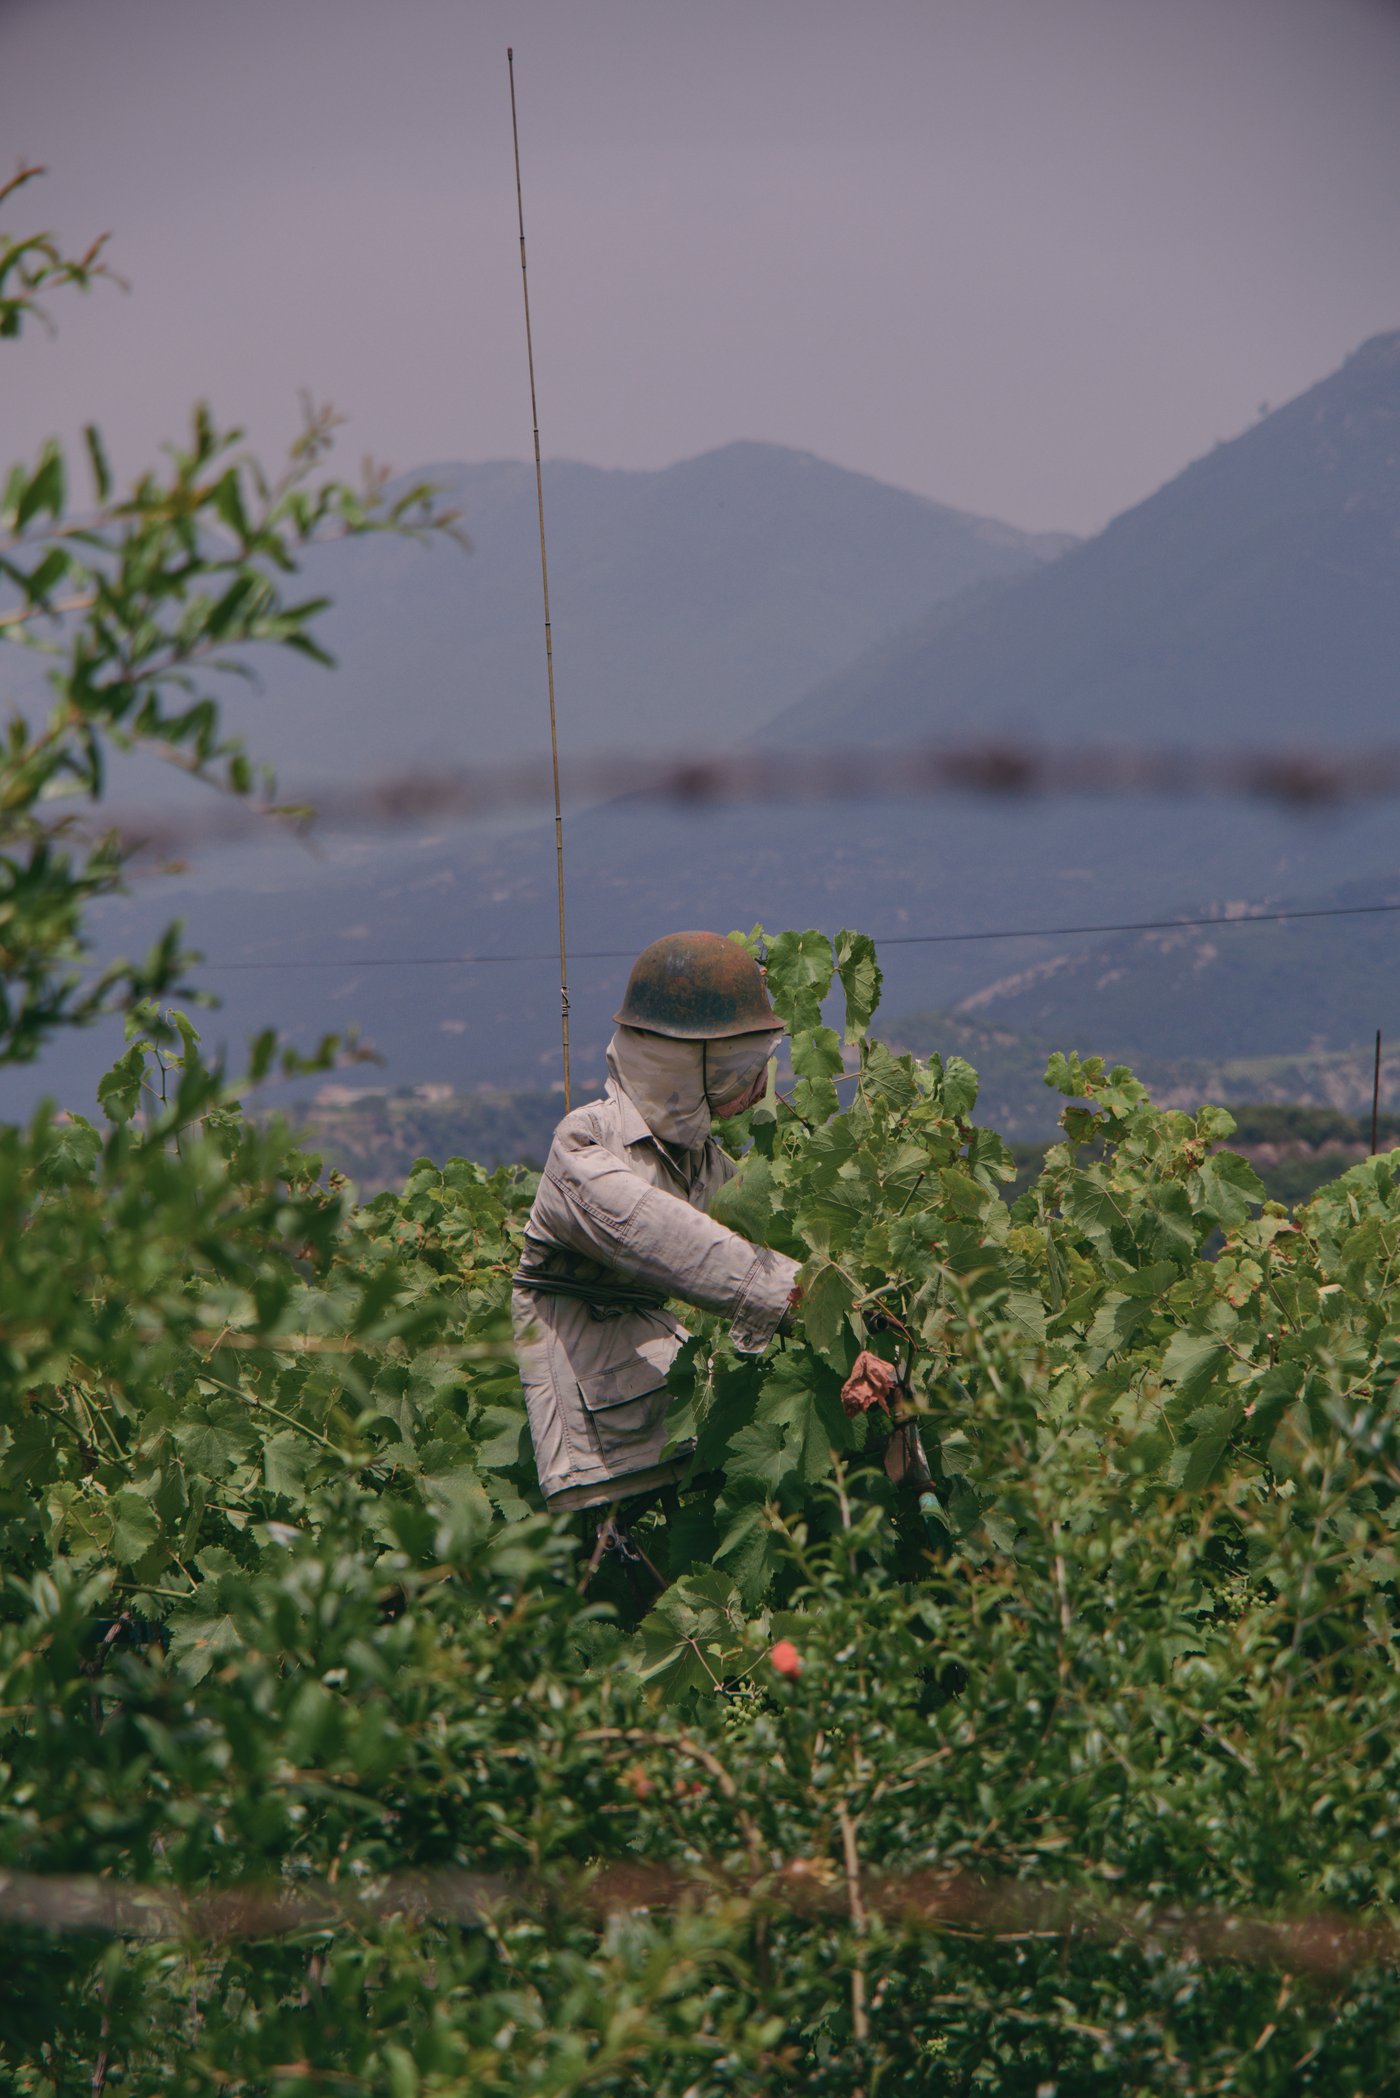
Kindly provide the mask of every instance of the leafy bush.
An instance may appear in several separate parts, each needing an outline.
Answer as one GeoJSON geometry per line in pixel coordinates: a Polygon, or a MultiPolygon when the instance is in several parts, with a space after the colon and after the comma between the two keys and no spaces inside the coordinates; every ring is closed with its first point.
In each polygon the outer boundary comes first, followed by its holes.
{"type": "MultiPolygon", "coordinates": [[[[87,844],[54,815],[53,784],[95,797],[108,745],[153,735],[206,769],[229,748],[208,694],[177,715],[159,697],[166,670],[200,678],[218,607],[268,560],[285,574],[305,520],[375,521],[334,496],[237,524],[217,446],[201,437],[163,492],[70,533],[51,466],[10,485],[12,638],[41,633],[57,650],[54,717],[7,743],[2,911],[10,979],[0,1057],[30,1056],[51,1029],[123,1002],[132,1038],[89,1119],[44,1113],[0,1132],[0,1923],[9,1984],[0,2002],[0,2081],[13,2092],[483,2093],[680,2098],[803,2087],[818,2093],[1372,2093],[1394,2088],[1397,1721],[1394,1542],[1400,1197],[1392,1158],[1359,1164],[1290,1218],[1228,1149],[1229,1115],[1161,1113],[1127,1071],[1056,1057],[1063,1140],[1008,1209],[1009,1152],[974,1119],[977,1077],[963,1060],[896,1056],[871,1037],[879,962],[862,935],[759,934],[798,1078],[727,1131],[744,1158],[725,1217],[803,1259],[805,1293],[792,1338],[755,1363],[701,1314],[675,1376],[675,1432],[699,1438],[692,1484],[639,1530],[671,1585],[646,1609],[614,1568],[581,1593],[576,1539],[538,1510],[505,1309],[530,1176],[427,1161],[364,1209],[280,1125],[252,1123],[186,1020],[158,1004],[185,969],[174,934],[152,962],[78,981],[86,905],[122,876],[121,841],[87,844]],[[840,1390],[862,1348],[893,1365],[929,1457],[923,1495],[886,1477],[887,1417],[845,1414],[840,1390]]],[[[314,607],[289,612],[249,580],[222,640],[309,640],[314,607]]]]}

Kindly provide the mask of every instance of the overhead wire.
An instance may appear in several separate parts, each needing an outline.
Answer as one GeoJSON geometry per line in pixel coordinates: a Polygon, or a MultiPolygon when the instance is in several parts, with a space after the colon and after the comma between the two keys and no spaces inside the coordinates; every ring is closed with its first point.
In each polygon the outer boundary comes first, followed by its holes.
{"type": "MultiPolygon", "coordinates": [[[[1249,910],[1226,915],[1097,922],[1068,925],[872,935],[876,947],[929,945],[1195,929],[1228,930],[1244,926],[1400,914],[1400,902],[1268,911],[1249,910]]],[[[423,967],[466,967],[557,962],[554,952],[516,951],[500,953],[404,956],[359,956],[247,959],[202,962],[201,967],[214,972],[325,969],[341,971],[370,968],[423,967]]],[[[634,960],[633,947],[608,950],[574,950],[574,961],[634,960]]]]}

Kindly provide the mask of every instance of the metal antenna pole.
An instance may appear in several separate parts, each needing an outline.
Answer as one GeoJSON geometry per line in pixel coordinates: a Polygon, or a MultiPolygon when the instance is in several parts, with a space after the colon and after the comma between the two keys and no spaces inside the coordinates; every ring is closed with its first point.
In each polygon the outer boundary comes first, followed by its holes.
{"type": "Polygon", "coordinates": [[[1378,1155],[1378,1129],[1381,1071],[1382,1032],[1378,1029],[1376,1034],[1373,1085],[1373,1092],[1370,1151],[1372,1156],[1378,1155]]]}
{"type": "Polygon", "coordinates": [[[536,477],[553,784],[556,849],[564,1099],[566,1112],[571,1108],[571,1083],[566,945],[563,837],[553,659],[543,495],[541,449],[529,301],[518,129],[512,48],[507,47],[522,281],[536,477]]]}

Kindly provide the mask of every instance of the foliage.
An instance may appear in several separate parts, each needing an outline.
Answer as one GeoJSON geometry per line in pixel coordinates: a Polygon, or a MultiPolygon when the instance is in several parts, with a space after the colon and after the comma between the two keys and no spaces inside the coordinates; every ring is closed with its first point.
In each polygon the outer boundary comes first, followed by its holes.
{"type": "Polygon", "coordinates": [[[363,1083],[353,1087],[323,1086],[296,1118],[315,1149],[366,1194],[401,1187],[416,1158],[466,1156],[490,1167],[511,1162],[542,1167],[561,1111],[561,1092],[544,1087],[512,1089],[489,1087],[458,1091],[442,1083],[379,1090],[363,1083]]]}
{"type": "MultiPolygon", "coordinates": [[[[229,679],[250,676],[248,650],[276,646],[328,661],[312,633],[322,602],[289,593],[299,554],[320,538],[388,529],[420,533],[453,529],[423,484],[383,501],[384,476],[369,471],[363,489],[315,480],[335,427],[331,411],[311,411],[284,474],[272,480],[202,406],[184,446],[171,446],[165,473],[144,473],[125,495],[116,495],[100,434],[85,432],[91,507],[70,512],[71,467],[56,441],[45,442],[33,463],[14,466],[0,490],[0,641],[36,654],[45,664],[53,702],[42,724],[15,710],[5,725],[0,769],[0,1058],[31,1060],[56,1026],[86,1024],[104,1010],[168,994],[182,982],[188,961],[173,930],[142,963],[119,962],[84,982],[82,924],[92,904],[118,886],[129,848],[114,830],[92,828],[76,811],[102,799],[114,755],[143,751],[236,795],[249,796],[258,782],[240,742],[221,729],[216,696],[229,679]]],[[[96,249],[70,263],[49,235],[0,241],[0,336],[18,334],[41,289],[58,282],[88,285],[99,272],[96,249]]]]}
{"type": "MultiPolygon", "coordinates": [[[[449,1866],[494,1877],[488,1914],[468,1928],[423,1920],[399,1891],[352,1929],[313,1926],[216,1945],[11,1938],[27,1988],[0,2027],[17,2088],[73,2087],[104,2057],[152,2087],[446,2089],[687,2093],[755,2088],[1244,2091],[1383,2089],[1395,2007],[1384,1969],[1324,1986],[1282,1963],[1243,1969],[1204,1962],[1178,1923],[1120,1923],[1135,1904],[1386,1914],[1396,1895],[1386,1828],[1396,1803],[1393,1560],[1396,1184],[1389,1160],[1356,1168],[1295,1220],[1259,1211],[1245,1168],[1216,1149],[1225,1117],[1160,1114],[1125,1073],[1064,1065],[1066,1141],[1014,1212],[1000,1200],[1001,1150],[972,1120],[972,1074],[893,1058],[867,1038],[856,992],[854,1102],[835,1114],[823,1072],[761,1107],[731,1205],[774,1238],[808,1235],[803,1332],[766,1365],[732,1359],[720,1324],[697,1335],[676,1399],[719,1477],[647,1538],[680,1574],[633,1634],[574,1587],[568,1539],[532,1514],[503,1300],[527,1180],[423,1163],[403,1191],[352,1213],[278,1131],[250,1128],[187,1045],[167,1109],[97,1130],[44,1123],[15,1171],[32,1204],[4,1235],[33,1258],[6,1286],[18,1302],[68,1231],[86,1287],[34,1309],[9,1411],[30,1468],[10,1505],[11,1614],[2,1638],[7,1864],[188,1888],[343,1881],[372,1898],[387,1874],[449,1866]],[[835,1391],[879,1303],[921,1344],[909,1376],[935,1469],[941,1520],[928,1538],[878,1465],[879,1422],[846,1423],[835,1391]],[[922,1868],[1071,1893],[1090,1905],[1078,1931],[932,1927],[900,1911],[884,1876],[922,1868]],[[698,1875],[711,1899],[592,1908],[578,1869],[609,1858],[698,1875]],[[120,1604],[169,1627],[170,1647],[133,1645],[120,1604]],[[798,1646],[801,1676],[785,1682],[764,1658],[779,1636],[798,1646]],[[95,1678],[93,1626],[118,1629],[95,1678]]],[[[824,982],[810,937],[800,947],[798,1055],[824,982]]],[[[775,941],[774,997],[792,999],[775,941]]]]}
{"type": "MultiPolygon", "coordinates": [[[[101,236],[80,256],[68,255],[52,232],[39,232],[21,236],[0,236],[0,339],[18,339],[28,321],[37,321],[52,330],[52,324],[39,295],[70,284],[86,290],[95,279],[112,276],[103,258],[107,236],[101,236]]],[[[46,171],[39,167],[22,163],[15,175],[0,183],[0,207],[46,171]]]]}
{"type": "MultiPolygon", "coordinates": [[[[1260,1054],[1261,1044],[1280,1039],[1265,1007],[1238,1022],[1222,1013],[1223,993],[1211,1005],[1216,1024],[1228,1025],[1231,1041],[1256,1053],[1210,1052],[1201,1041],[1190,1055],[1167,1054],[1156,1024],[1156,1006],[1170,1004],[1177,1013],[1200,1009],[1177,983],[1154,988],[1154,1009],[1139,1013],[1132,1025],[1109,1029],[1098,1017],[1092,969],[1086,973],[1083,1007],[1068,1003],[1023,1033],[981,1008],[915,1012],[884,1018],[886,1038],[918,1055],[955,1050],[978,1068],[982,1114],[1022,1151],[1057,1140],[1056,1106],[1042,1085],[1047,1056],[1066,1040],[1109,1040],[1161,1103],[1185,1108],[1207,1098],[1229,1106],[1237,1121],[1239,1149],[1286,1145],[1285,1173],[1263,1173],[1273,1195],[1291,1203],[1304,1199],[1341,1167],[1287,1184],[1286,1170],[1296,1156],[1301,1167],[1311,1146],[1356,1144],[1358,1157],[1369,1151],[1375,1040],[1334,1011],[1332,1033],[1312,1025],[1294,990],[1299,986],[1324,1003],[1342,960],[1338,941],[1325,950],[1301,949],[1278,967],[1268,986],[1274,1014],[1286,1009],[1293,1039],[1312,1037],[1310,1047],[1260,1054]],[[1323,1037],[1347,1046],[1318,1047],[1323,1037]]],[[[1388,1149],[1400,1140],[1400,1115],[1388,1110],[1394,1076],[1389,1049],[1383,1063],[1379,1133],[1388,1149]]],[[[1364,948],[1347,960],[1359,986],[1386,978],[1389,956],[1364,948]]],[[[1238,997],[1247,955],[1229,964],[1230,997],[1238,997]]],[[[1359,891],[1343,890],[1321,900],[1346,906],[1358,900],[1359,891]]]]}
{"type": "MultiPolygon", "coordinates": [[[[1395,1652],[1397,1159],[1358,1164],[1293,1217],[1265,1201],[1220,1109],[1163,1113],[1125,1069],[1055,1057],[1063,1139],[1009,1207],[1010,1154],[975,1119],[977,1076],[960,1057],[899,1057],[870,1036],[881,976],[868,938],[757,932],[798,1075],[726,1132],[744,1161],[722,1204],[730,1223],[801,1258],[805,1292],[791,1339],[755,1363],[701,1315],[675,1377],[675,1430],[700,1439],[692,1486],[640,1533],[674,1578],[644,1613],[616,1575],[580,1593],[574,1537],[538,1512],[505,1310],[529,1176],[426,1161],[363,1209],[280,1124],[251,1121],[187,1021],[138,996],[169,976],[132,969],[101,993],[130,1004],[130,1048],[101,1086],[96,1113],[0,1129],[0,1575],[0,1869],[0,1925],[11,1984],[0,2004],[0,2085],[18,2093],[483,2093],[679,2098],[803,2087],[817,2093],[1369,2093],[1393,2086],[1400,1714],[1395,1652]],[[931,1463],[924,1503],[886,1477],[881,1413],[846,1420],[839,1388],[861,1347],[897,1366],[931,1463]],[[1321,1907],[1345,1919],[1339,1938],[1284,1926],[1321,1907]]],[[[161,699],[161,663],[203,675],[213,565],[235,559],[207,546],[213,454],[143,513],[109,518],[89,604],[54,613],[60,690],[49,741],[17,727],[4,777],[15,845],[6,937],[26,988],[0,1044],[11,1061],[93,1007],[65,983],[87,900],[122,869],[44,831],[49,786],[95,797],[108,745],[139,733],[243,784],[214,710],[186,729],[161,699]],[[121,583],[127,536],[152,528],[157,607],[121,583]],[[84,687],[97,629],[114,669],[84,687]],[[58,908],[23,874],[54,868],[58,908]]],[[[263,605],[278,641],[311,640],[312,611],[263,605]]],[[[249,1082],[276,1063],[269,1036],[252,1047],[249,1082]]]]}

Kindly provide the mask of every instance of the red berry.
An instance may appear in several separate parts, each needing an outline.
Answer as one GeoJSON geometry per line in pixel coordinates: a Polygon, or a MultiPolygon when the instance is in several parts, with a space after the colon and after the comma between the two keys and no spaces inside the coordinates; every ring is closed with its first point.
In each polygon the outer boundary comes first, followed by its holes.
{"type": "Polygon", "coordinates": [[[769,1659],[776,1671],[791,1680],[797,1680],[803,1668],[801,1658],[794,1644],[786,1639],[780,1639],[770,1649],[769,1659]]]}

